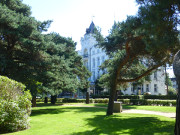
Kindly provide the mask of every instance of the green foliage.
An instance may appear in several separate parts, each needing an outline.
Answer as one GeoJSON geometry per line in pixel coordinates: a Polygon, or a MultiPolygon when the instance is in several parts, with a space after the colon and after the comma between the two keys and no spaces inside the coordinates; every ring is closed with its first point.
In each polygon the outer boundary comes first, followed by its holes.
{"type": "Polygon", "coordinates": [[[173,95],[177,96],[177,92],[173,87],[169,86],[168,89],[168,95],[173,95]]]}
{"type": "Polygon", "coordinates": [[[166,87],[167,85],[172,87],[173,85],[171,80],[170,79],[168,74],[166,72],[167,75],[165,77],[165,83],[166,87]]]}
{"type": "Polygon", "coordinates": [[[88,70],[83,66],[82,57],[78,55],[78,54],[75,50],[76,43],[73,42],[71,38],[67,38],[63,37],[56,33],[53,33],[45,35],[45,39],[48,44],[47,47],[47,51],[46,51],[48,59],[46,59],[48,64],[48,70],[41,76],[43,76],[42,80],[45,92],[51,94],[52,96],[60,94],[63,91],[75,92],[78,88],[87,88],[89,84],[90,83],[86,80],[89,78],[90,74],[88,70]]]}
{"type": "Polygon", "coordinates": [[[99,27],[94,27],[94,37],[96,38],[96,42],[97,40],[99,44],[100,43],[104,41],[104,38],[102,34],[101,33],[101,28],[99,27]]]}
{"type": "Polygon", "coordinates": [[[24,91],[25,87],[23,84],[17,82],[6,77],[0,76],[0,133],[16,131],[26,129],[29,127],[29,116],[31,112],[31,95],[29,91],[24,91]]]}

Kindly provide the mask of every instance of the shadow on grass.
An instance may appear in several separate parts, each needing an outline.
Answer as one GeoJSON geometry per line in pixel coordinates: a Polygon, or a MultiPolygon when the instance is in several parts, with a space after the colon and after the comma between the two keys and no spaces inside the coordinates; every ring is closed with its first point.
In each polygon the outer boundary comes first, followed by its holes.
{"type": "Polygon", "coordinates": [[[136,135],[150,135],[157,134],[164,135],[162,134],[168,135],[172,134],[173,135],[174,123],[175,122],[167,121],[162,121],[155,117],[135,117],[128,115],[130,116],[122,116],[122,117],[117,115],[111,116],[106,116],[98,115],[93,118],[90,118],[86,119],[88,125],[94,128],[93,130],[89,131],[74,133],[70,134],[73,135],[98,135],[102,134],[115,135],[125,134],[136,135]]]}
{"type": "Polygon", "coordinates": [[[59,106],[64,104],[62,103],[58,103],[54,104],[48,103],[47,104],[43,103],[38,103],[37,102],[36,107],[40,107],[53,106],[59,106]]]}
{"type": "Polygon", "coordinates": [[[123,109],[136,109],[137,108],[136,105],[123,105],[123,107],[122,105],[123,109]]]}
{"type": "Polygon", "coordinates": [[[62,109],[57,108],[59,109],[55,108],[51,108],[49,109],[42,109],[32,110],[32,112],[30,116],[34,116],[48,114],[56,114],[63,113],[66,111],[62,109]]]}
{"type": "Polygon", "coordinates": [[[57,114],[67,112],[83,113],[90,112],[94,113],[99,112],[104,112],[107,110],[103,108],[86,107],[64,107],[58,106],[60,107],[54,106],[55,107],[51,106],[42,106],[46,108],[40,108],[42,107],[38,108],[38,106],[36,109],[32,110],[31,116],[35,116],[47,114],[57,114]],[[49,108],[50,107],[52,108],[49,108]]]}

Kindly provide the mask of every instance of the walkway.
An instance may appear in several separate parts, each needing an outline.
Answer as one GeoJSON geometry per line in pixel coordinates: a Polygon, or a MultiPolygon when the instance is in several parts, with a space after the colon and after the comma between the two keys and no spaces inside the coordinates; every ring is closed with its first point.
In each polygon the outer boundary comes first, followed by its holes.
{"type": "MultiPolygon", "coordinates": [[[[176,117],[176,113],[168,113],[164,112],[152,111],[143,110],[129,109],[123,109],[122,113],[130,113],[143,114],[147,114],[158,115],[167,117],[171,118],[175,118],[176,117]]],[[[106,109],[108,107],[103,107],[93,106],[79,105],[65,104],[62,106],[69,106],[84,107],[91,107],[102,108],[106,109]]]]}
{"type": "Polygon", "coordinates": [[[121,113],[132,113],[145,114],[150,114],[163,116],[171,118],[175,118],[176,114],[174,113],[168,113],[162,112],[152,111],[142,110],[128,109],[123,109],[123,112],[121,113]]]}

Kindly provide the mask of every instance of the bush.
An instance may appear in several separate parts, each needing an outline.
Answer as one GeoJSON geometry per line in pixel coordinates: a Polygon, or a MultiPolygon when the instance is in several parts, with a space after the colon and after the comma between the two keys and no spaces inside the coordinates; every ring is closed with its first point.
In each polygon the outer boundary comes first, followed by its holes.
{"type": "Polygon", "coordinates": [[[106,98],[104,99],[94,99],[94,103],[108,103],[109,101],[110,100],[106,98]]]}
{"type": "Polygon", "coordinates": [[[6,77],[0,76],[0,133],[11,132],[26,129],[29,127],[29,116],[31,112],[31,96],[29,91],[24,91],[25,86],[22,84],[10,79],[6,77]]]}
{"type": "Polygon", "coordinates": [[[168,89],[168,95],[176,95],[177,94],[175,89],[173,87],[169,86],[168,89]]]}

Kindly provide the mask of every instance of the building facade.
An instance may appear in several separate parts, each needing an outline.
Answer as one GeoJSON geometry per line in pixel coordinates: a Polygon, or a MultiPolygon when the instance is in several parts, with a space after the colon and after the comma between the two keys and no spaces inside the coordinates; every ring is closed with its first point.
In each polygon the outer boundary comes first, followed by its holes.
{"type": "MultiPolygon", "coordinates": [[[[84,64],[88,69],[91,73],[92,75],[89,79],[89,80],[91,83],[91,88],[90,88],[92,93],[96,93],[93,91],[95,91],[94,84],[96,80],[97,79],[101,76],[103,72],[99,69],[99,67],[108,57],[104,51],[100,48],[97,47],[97,42],[94,36],[94,30],[95,26],[93,22],[92,22],[89,27],[88,29],[87,27],[84,37],[81,38],[81,50],[79,53],[83,58],[83,62],[84,64]]],[[[135,94],[143,94],[147,92],[153,95],[164,95],[166,94],[165,85],[165,79],[164,70],[161,66],[158,70],[151,75],[151,81],[145,83],[140,86],[136,87],[133,87],[133,83],[129,83],[129,87],[125,90],[122,91],[123,93],[128,95],[135,94]]]]}

